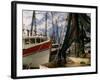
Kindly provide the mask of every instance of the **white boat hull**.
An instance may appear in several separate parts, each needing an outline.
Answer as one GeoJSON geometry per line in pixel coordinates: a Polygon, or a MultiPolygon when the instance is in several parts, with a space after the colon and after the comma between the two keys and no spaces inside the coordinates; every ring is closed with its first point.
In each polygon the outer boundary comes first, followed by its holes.
{"type": "Polygon", "coordinates": [[[23,64],[28,65],[31,67],[38,67],[42,64],[50,62],[49,61],[50,50],[49,49],[44,51],[38,52],[35,54],[29,55],[25,57],[23,57],[23,64]]]}

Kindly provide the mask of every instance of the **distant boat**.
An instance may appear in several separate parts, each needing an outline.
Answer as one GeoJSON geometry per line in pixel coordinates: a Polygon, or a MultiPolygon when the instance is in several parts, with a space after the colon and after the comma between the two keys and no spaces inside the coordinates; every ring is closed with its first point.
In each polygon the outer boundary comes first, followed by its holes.
{"type": "Polygon", "coordinates": [[[31,36],[29,37],[24,37],[23,40],[23,65],[26,65],[30,67],[39,67],[40,64],[48,63],[49,61],[49,57],[50,53],[51,43],[50,39],[46,39],[45,37],[41,36],[31,36]]]}

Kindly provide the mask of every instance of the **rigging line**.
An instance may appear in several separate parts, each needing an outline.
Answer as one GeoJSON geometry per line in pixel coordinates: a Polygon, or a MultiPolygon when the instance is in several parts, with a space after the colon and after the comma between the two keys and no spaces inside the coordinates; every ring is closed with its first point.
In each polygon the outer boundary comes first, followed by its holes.
{"type": "MultiPolygon", "coordinates": [[[[70,30],[70,26],[72,15],[70,12],[69,16],[68,20],[69,18],[68,23],[68,24],[66,32],[65,37],[68,36],[70,30]]],[[[63,44],[61,49],[63,48],[64,44],[64,43],[66,40],[64,38],[63,44]]],[[[62,49],[60,53],[61,55],[63,51],[62,52],[62,49]]]]}
{"type": "MultiPolygon", "coordinates": [[[[57,50],[57,53],[54,60],[57,60],[58,59],[57,57],[61,47],[61,34],[62,34],[62,30],[60,31],[60,36],[59,36],[59,33],[57,32],[58,33],[58,43],[59,45],[58,45],[58,50],[57,50]]],[[[61,54],[61,60],[63,59],[62,54],[61,54]]],[[[57,20],[58,21],[58,20],[57,20]]],[[[57,25],[58,25],[58,24],[57,25]]],[[[58,27],[58,26],[57,26],[58,27]]]]}

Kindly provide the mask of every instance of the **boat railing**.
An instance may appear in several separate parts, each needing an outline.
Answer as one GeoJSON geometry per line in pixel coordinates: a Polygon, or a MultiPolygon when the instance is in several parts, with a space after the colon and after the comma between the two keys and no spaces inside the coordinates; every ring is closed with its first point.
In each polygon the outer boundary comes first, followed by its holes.
{"type": "Polygon", "coordinates": [[[23,40],[24,44],[27,44],[25,45],[30,44],[35,44],[43,42],[49,39],[45,38],[47,37],[41,36],[31,36],[29,37],[23,37],[23,40]]]}

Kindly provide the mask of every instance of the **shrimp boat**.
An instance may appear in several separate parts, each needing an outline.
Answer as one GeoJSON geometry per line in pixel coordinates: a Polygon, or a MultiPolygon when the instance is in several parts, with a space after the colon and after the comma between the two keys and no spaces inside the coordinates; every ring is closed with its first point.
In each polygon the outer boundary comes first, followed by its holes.
{"type": "Polygon", "coordinates": [[[50,39],[46,39],[45,37],[41,36],[32,36],[28,37],[24,37],[23,40],[23,64],[31,67],[39,67],[40,64],[48,63],[49,61],[49,57],[50,53],[51,43],[50,39]]]}
{"type": "Polygon", "coordinates": [[[22,40],[23,54],[23,69],[28,69],[33,68],[31,69],[35,68],[39,68],[40,65],[46,63],[50,62],[49,61],[49,58],[51,46],[51,41],[49,37],[47,35],[47,29],[46,31],[47,27],[47,24],[46,27],[45,31],[46,29],[45,34],[46,35],[41,35],[37,33],[36,24],[35,11],[33,11],[33,15],[32,20],[31,30],[26,30],[27,32],[27,36],[23,36],[22,40]],[[33,21],[35,26],[34,35],[33,33],[33,21]]]}

